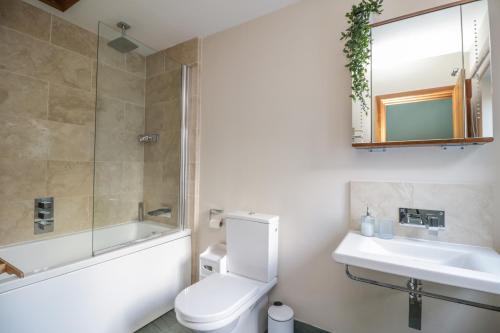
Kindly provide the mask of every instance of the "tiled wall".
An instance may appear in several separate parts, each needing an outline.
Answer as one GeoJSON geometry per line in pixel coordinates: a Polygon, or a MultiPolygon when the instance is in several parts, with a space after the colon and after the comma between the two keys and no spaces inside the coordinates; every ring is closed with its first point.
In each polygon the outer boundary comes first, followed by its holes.
{"type": "Polygon", "coordinates": [[[105,39],[98,40],[95,34],[18,0],[0,0],[0,114],[3,120],[0,124],[0,152],[0,245],[41,238],[92,228],[92,211],[95,207],[94,223],[97,227],[137,219],[138,203],[145,200],[145,211],[165,206],[173,207],[172,219],[166,221],[162,218],[157,220],[176,225],[179,182],[180,97],[181,79],[180,64],[190,65],[189,126],[189,178],[188,225],[195,230],[196,223],[198,159],[199,75],[200,44],[198,38],[188,41],[145,58],[137,53],[122,54],[108,47],[105,39]],[[42,196],[55,196],[55,232],[43,235],[33,235],[33,199],[42,196]],[[160,133],[160,144],[140,145],[136,136],[146,133],[160,133]],[[95,135],[95,198],[92,197],[94,146],[95,135]],[[99,41],[99,68],[97,68],[97,45],[99,41]],[[95,132],[95,113],[97,117],[97,127],[95,132]]]}
{"type": "MultiPolygon", "coordinates": [[[[138,218],[138,204],[143,201],[144,145],[138,142],[138,136],[145,133],[146,58],[139,54],[134,52],[123,54],[107,46],[107,40],[101,39],[99,43],[99,64],[97,80],[96,144],[95,151],[94,225],[97,227],[126,222],[138,218]]],[[[108,29],[103,25],[100,29],[108,29]]]]}
{"type": "Polygon", "coordinates": [[[94,90],[92,86],[92,65],[96,58],[95,35],[20,1],[14,0],[0,0],[0,114],[2,118],[0,125],[1,140],[0,145],[0,218],[0,245],[43,237],[33,235],[33,198],[47,196],[55,196],[55,232],[51,235],[91,228],[92,161],[93,155],[92,143],[94,122],[94,90]]]}
{"type": "Polygon", "coordinates": [[[489,185],[474,184],[439,184],[417,183],[367,182],[351,182],[351,227],[358,230],[360,217],[365,213],[367,205],[375,217],[386,217],[395,220],[395,233],[402,236],[492,247],[493,243],[494,208],[493,197],[493,187],[489,185]],[[399,226],[398,219],[398,210],[400,208],[410,208],[444,210],[446,227],[444,231],[439,231],[437,235],[431,234],[425,229],[399,226]]]}
{"type": "Polygon", "coordinates": [[[172,209],[172,216],[169,220],[162,217],[147,217],[160,222],[166,222],[173,225],[177,225],[178,206],[179,202],[180,146],[181,112],[181,65],[166,56],[164,50],[147,57],[146,102],[146,133],[160,134],[160,142],[146,145],[144,159],[145,163],[144,174],[144,203],[146,211],[157,209],[163,207],[168,207],[172,209]]]}
{"type": "MultiPolygon", "coordinates": [[[[190,68],[189,72],[188,119],[188,196],[187,219],[188,225],[192,230],[192,254],[198,253],[197,232],[198,225],[197,221],[199,165],[199,128],[200,106],[199,92],[200,56],[201,45],[199,39],[193,39],[147,57],[146,62],[147,71],[146,88],[146,133],[160,133],[160,144],[147,145],[145,149],[144,186],[144,201],[146,210],[167,206],[172,208],[172,218],[166,222],[175,226],[178,222],[176,218],[177,214],[179,186],[179,178],[180,112],[180,88],[181,68],[179,64],[187,64],[190,68]]],[[[192,261],[192,269],[193,281],[197,276],[198,260],[195,254],[192,261]]],[[[165,222],[163,218],[156,219],[165,222]]]]}

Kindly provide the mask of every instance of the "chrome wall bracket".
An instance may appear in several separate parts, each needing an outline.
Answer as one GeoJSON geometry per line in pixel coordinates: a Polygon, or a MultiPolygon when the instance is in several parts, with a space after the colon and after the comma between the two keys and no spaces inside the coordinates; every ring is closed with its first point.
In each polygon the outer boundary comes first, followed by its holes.
{"type": "MultiPolygon", "coordinates": [[[[409,292],[409,321],[408,323],[409,327],[417,330],[421,330],[422,308],[422,295],[414,292],[409,292]]],[[[421,281],[411,277],[407,284],[408,289],[414,291],[422,291],[422,285],[421,281]]]]}
{"type": "Polygon", "coordinates": [[[421,298],[425,296],[426,297],[437,299],[444,301],[460,304],[492,311],[496,312],[500,312],[500,306],[495,306],[471,301],[438,294],[424,291],[420,280],[410,278],[407,287],[400,286],[388,283],[381,282],[353,275],[349,270],[349,265],[345,265],[345,272],[348,278],[355,281],[369,284],[408,293],[410,297],[409,320],[409,327],[419,330],[421,329],[421,315],[422,305],[421,298]]]}

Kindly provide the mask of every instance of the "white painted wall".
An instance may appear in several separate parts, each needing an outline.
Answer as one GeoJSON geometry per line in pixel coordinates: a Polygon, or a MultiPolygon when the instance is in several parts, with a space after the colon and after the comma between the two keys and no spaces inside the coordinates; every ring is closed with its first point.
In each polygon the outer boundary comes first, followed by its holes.
{"type": "MultiPolygon", "coordinates": [[[[331,253],[349,228],[349,204],[348,181],[353,180],[432,182],[439,183],[490,183],[498,181],[500,162],[500,144],[494,143],[481,147],[443,151],[438,148],[395,149],[381,154],[351,149],[351,110],[349,73],[345,70],[340,33],[346,26],[344,15],[354,1],[308,0],[235,28],[207,37],[203,44],[200,210],[200,249],[224,238],[224,231],[208,230],[208,212],[209,208],[247,209],[280,215],[279,282],[271,298],[284,300],[294,308],[297,319],[337,333],[394,333],[415,332],[407,327],[407,295],[351,282],[345,277],[342,266],[332,262],[331,253]]],[[[423,333],[495,333],[500,325],[500,315],[425,299],[423,333]]],[[[442,4],[449,0],[386,0],[384,19],[442,4]]],[[[500,1],[492,1],[494,77],[500,77],[500,1]]],[[[496,85],[495,106],[500,107],[500,85],[496,85]]],[[[496,128],[500,128],[500,117],[496,117],[496,128]]]]}

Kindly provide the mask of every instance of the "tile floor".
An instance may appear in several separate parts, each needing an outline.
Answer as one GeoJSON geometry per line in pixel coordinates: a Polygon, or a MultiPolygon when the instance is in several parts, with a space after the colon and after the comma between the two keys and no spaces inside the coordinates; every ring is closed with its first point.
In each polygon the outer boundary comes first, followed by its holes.
{"type": "MultiPolygon", "coordinates": [[[[192,331],[178,324],[175,316],[175,312],[172,310],[140,329],[135,333],[191,333],[192,331]]],[[[294,333],[327,333],[329,332],[320,329],[301,322],[299,321],[295,321],[294,329],[294,333]]]]}
{"type": "Polygon", "coordinates": [[[148,324],[135,333],[191,333],[192,331],[182,326],[178,323],[176,319],[174,309],[165,314],[154,321],[148,324]]]}

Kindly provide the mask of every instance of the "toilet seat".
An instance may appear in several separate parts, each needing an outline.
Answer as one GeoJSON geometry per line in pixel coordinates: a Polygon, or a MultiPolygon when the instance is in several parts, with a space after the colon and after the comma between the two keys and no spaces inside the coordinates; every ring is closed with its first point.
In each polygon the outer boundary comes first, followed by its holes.
{"type": "Polygon", "coordinates": [[[185,320],[199,323],[216,321],[225,318],[254,296],[259,288],[256,282],[251,280],[225,274],[213,274],[182,291],[176,298],[175,303],[176,310],[185,320]]]}
{"type": "Polygon", "coordinates": [[[175,298],[175,310],[178,321],[183,325],[189,328],[197,330],[211,330],[223,327],[230,324],[239,318],[243,312],[249,309],[277,283],[276,278],[269,282],[265,283],[231,274],[221,274],[215,273],[185,289],[175,298]]]}

